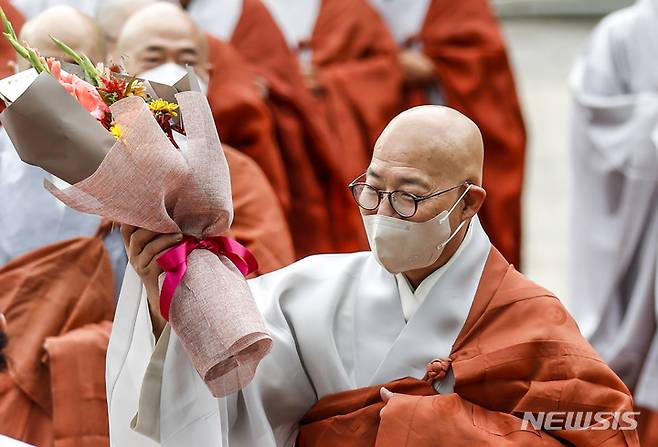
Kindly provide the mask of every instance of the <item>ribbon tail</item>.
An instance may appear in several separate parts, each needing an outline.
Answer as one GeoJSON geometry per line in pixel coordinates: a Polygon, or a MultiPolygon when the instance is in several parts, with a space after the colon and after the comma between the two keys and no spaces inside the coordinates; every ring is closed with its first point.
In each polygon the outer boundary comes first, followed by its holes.
{"type": "Polygon", "coordinates": [[[174,294],[178,286],[182,280],[187,269],[186,263],[182,263],[177,268],[166,273],[160,295],[160,310],[161,314],[165,320],[169,321],[169,313],[174,294]]]}

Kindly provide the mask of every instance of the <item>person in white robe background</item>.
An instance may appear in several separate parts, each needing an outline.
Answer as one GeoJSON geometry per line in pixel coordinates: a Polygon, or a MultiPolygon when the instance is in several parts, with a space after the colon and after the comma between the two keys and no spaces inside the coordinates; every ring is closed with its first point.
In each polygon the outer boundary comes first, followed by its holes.
{"type": "Polygon", "coordinates": [[[633,392],[636,405],[658,412],[658,335],[656,331],[657,312],[658,188],[658,0],[641,0],[632,6],[609,15],[597,26],[585,51],[576,64],[570,81],[573,100],[571,140],[572,170],[570,277],[571,309],[583,333],[633,392]]]}
{"type": "MultiPolygon", "coordinates": [[[[100,223],[100,218],[68,208],[43,187],[43,180],[47,179],[62,184],[66,184],[40,168],[24,163],[19,157],[3,127],[0,131],[0,223],[0,266],[25,253],[50,244],[74,237],[95,235],[100,223]]],[[[105,56],[105,45],[99,30],[93,19],[67,6],[58,6],[49,9],[34,19],[27,21],[19,37],[39,49],[43,55],[56,57],[66,60],[66,56],[50,40],[49,35],[58,36],[74,49],[85,52],[93,61],[103,61],[105,56]]],[[[104,242],[110,256],[115,277],[115,289],[117,298],[120,289],[127,260],[126,254],[118,230],[106,235],[104,242]]],[[[18,69],[26,69],[30,66],[24,60],[18,59],[18,69]]]]}

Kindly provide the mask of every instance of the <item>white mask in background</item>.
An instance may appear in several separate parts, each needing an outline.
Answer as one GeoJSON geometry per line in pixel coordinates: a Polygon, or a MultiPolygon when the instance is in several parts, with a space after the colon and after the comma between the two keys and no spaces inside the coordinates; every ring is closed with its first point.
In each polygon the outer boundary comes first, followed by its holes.
{"type": "Polygon", "coordinates": [[[378,262],[388,271],[394,274],[413,270],[430,266],[439,258],[445,246],[460,230],[466,221],[462,221],[455,230],[451,231],[449,216],[454,210],[470,189],[470,183],[466,190],[449,210],[445,210],[430,220],[423,222],[412,222],[396,218],[374,214],[362,216],[364,223],[370,247],[378,262]]]}
{"type": "MultiPolygon", "coordinates": [[[[168,85],[174,85],[188,73],[186,68],[173,62],[168,62],[146,71],[145,71],[138,75],[138,77],[144,79],[155,82],[168,85]]],[[[208,86],[206,82],[197,76],[201,92],[205,96],[208,90],[208,86]]]]}

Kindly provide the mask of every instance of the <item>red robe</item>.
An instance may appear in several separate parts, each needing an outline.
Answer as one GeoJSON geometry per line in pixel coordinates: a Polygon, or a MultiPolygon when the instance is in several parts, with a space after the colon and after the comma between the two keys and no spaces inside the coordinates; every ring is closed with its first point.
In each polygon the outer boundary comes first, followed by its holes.
{"type": "Polygon", "coordinates": [[[389,401],[381,419],[379,412],[384,406],[379,395],[381,385],[349,391],[322,398],[301,421],[300,433],[301,445],[305,447],[374,446],[378,447],[482,446],[558,446],[563,442],[578,446],[638,446],[637,432],[633,430],[572,430],[538,431],[529,423],[524,430],[520,418],[525,412],[576,411],[634,411],[630,392],[581,335],[575,322],[554,295],[525,278],[509,265],[496,249],[492,248],[468,317],[452,348],[450,359],[455,380],[454,393],[438,395],[428,382],[408,377],[384,385],[392,391],[400,393],[389,401]]]}
{"type": "MultiPolygon", "coordinates": [[[[340,162],[343,186],[347,184],[365,171],[370,161],[375,140],[386,125],[394,116],[399,106],[401,74],[397,61],[397,47],[381,18],[364,0],[323,0],[318,15],[308,46],[312,52],[312,64],[317,68],[319,81],[325,91],[316,97],[317,107],[324,116],[336,139],[333,143],[333,156],[340,162]]],[[[356,251],[368,248],[367,241],[358,209],[354,203],[337,196],[331,206],[333,223],[337,226],[334,230],[337,251],[356,251]]]]}
{"type": "MultiPolygon", "coordinates": [[[[417,37],[422,44],[423,50],[434,62],[440,90],[446,105],[458,110],[473,120],[482,130],[485,150],[483,186],[487,191],[487,200],[478,214],[493,243],[514,266],[520,266],[521,248],[521,198],[525,158],[526,133],[512,73],[500,27],[487,0],[467,0],[455,2],[448,0],[432,0],[424,24],[417,37]]],[[[417,90],[407,95],[407,106],[422,104],[426,102],[423,91],[417,90]]]]}
{"type": "Polygon", "coordinates": [[[272,188],[263,172],[251,158],[228,146],[224,145],[224,150],[231,177],[231,189],[234,211],[234,217],[230,230],[230,235],[248,248],[256,258],[259,266],[257,274],[264,274],[286,266],[294,261],[294,253],[292,241],[286,220],[272,188]]]}
{"type": "Polygon", "coordinates": [[[211,75],[209,84],[208,97],[220,138],[222,142],[237,149],[252,158],[261,168],[271,183],[286,214],[290,206],[290,194],[286,172],[281,153],[275,139],[271,115],[256,86],[252,71],[234,47],[208,34],[209,58],[211,65],[211,75]]]}
{"type": "Polygon", "coordinates": [[[313,99],[305,87],[296,56],[289,48],[281,32],[265,6],[258,0],[244,0],[241,16],[237,23],[230,42],[252,66],[255,72],[266,80],[268,87],[267,103],[272,113],[275,131],[288,178],[291,196],[290,223],[297,259],[312,254],[333,252],[334,247],[330,209],[331,197],[342,196],[348,204],[350,197],[339,171],[338,162],[333,153],[333,147],[326,124],[313,108],[313,99]]]}

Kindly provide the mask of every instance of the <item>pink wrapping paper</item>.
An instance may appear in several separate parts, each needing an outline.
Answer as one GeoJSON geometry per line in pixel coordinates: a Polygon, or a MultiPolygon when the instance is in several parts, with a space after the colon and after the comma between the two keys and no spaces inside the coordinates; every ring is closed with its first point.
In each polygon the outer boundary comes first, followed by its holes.
{"type": "MultiPolygon", "coordinates": [[[[98,169],[89,177],[61,191],[48,181],[45,187],[67,205],[75,209],[162,233],[181,232],[201,239],[221,235],[230,227],[233,212],[228,168],[206,98],[199,93],[190,91],[176,94],[187,137],[187,149],[184,154],[173,146],[158,125],[142,99],[138,97],[129,97],[114,104],[111,109],[115,121],[124,134],[106,155],[98,169]]],[[[219,397],[233,393],[247,385],[253,377],[258,363],[270,351],[272,342],[245,279],[235,266],[225,256],[217,256],[206,250],[196,249],[189,254],[185,276],[176,290],[170,311],[170,324],[180,339],[194,366],[205,381],[214,396],[219,397]]]]}

